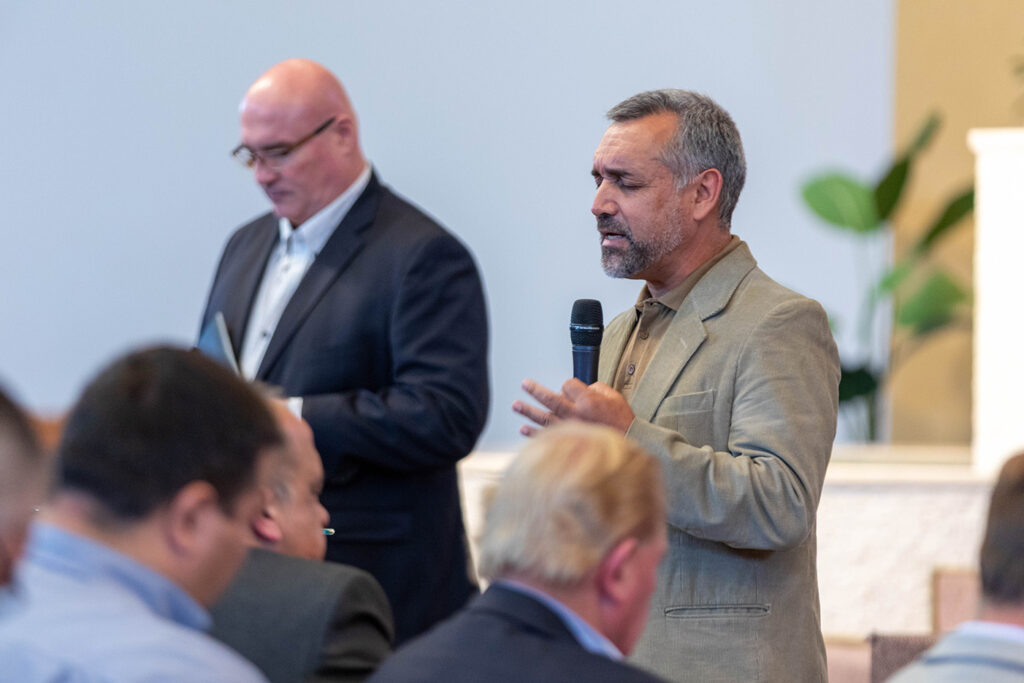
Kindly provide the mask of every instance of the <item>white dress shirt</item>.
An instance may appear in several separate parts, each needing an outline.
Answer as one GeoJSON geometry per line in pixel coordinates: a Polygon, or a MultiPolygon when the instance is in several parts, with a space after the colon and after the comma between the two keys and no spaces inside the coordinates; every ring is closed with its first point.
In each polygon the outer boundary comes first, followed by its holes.
{"type": "MultiPolygon", "coordinates": [[[[272,251],[256,296],[243,340],[239,361],[239,365],[244,377],[249,380],[255,377],[284,310],[298,286],[318,254],[369,182],[371,168],[368,163],[355,182],[333,201],[296,228],[283,216],[279,221],[279,241],[272,251]]],[[[302,404],[289,405],[294,410],[302,404]]]]}

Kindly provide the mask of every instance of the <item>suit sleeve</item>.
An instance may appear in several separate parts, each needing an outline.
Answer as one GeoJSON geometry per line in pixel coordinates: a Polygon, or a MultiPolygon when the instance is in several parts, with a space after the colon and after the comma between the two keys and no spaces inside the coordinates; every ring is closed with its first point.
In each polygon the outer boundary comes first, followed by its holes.
{"type": "Polygon", "coordinates": [[[839,360],[823,309],[809,299],[788,300],[772,308],[753,326],[737,357],[727,450],[717,452],[712,446],[688,442],[687,435],[650,422],[635,419],[627,434],[661,459],[667,487],[669,524],[693,536],[741,548],[773,550],[797,546],[811,532],[835,433],[838,399],[839,360]]]}
{"type": "Polygon", "coordinates": [[[370,575],[360,572],[346,579],[346,585],[339,595],[322,646],[320,663],[317,668],[306,680],[312,683],[345,682],[355,683],[366,679],[390,653],[394,635],[393,620],[386,596],[380,586],[370,575]]]}
{"type": "Polygon", "coordinates": [[[391,308],[388,339],[392,384],[377,390],[362,389],[303,397],[303,417],[312,425],[328,476],[335,472],[343,457],[352,457],[389,470],[410,472],[448,466],[471,451],[485,423],[489,397],[487,369],[487,322],[483,290],[475,264],[467,250],[452,236],[441,233],[420,245],[397,276],[397,292],[391,308]]]}

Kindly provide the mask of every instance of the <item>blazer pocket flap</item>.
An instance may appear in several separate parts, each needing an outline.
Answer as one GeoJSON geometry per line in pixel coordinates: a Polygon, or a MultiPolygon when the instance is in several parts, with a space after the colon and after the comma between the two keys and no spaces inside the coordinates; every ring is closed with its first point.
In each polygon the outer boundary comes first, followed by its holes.
{"type": "Polygon", "coordinates": [[[707,390],[701,392],[670,396],[663,400],[658,412],[659,416],[706,412],[711,411],[714,406],[714,390],[707,390]]]}
{"type": "Polygon", "coordinates": [[[734,617],[757,617],[766,616],[770,611],[770,605],[752,603],[750,604],[706,605],[695,605],[673,606],[665,608],[665,616],[669,618],[711,618],[734,617]]]}

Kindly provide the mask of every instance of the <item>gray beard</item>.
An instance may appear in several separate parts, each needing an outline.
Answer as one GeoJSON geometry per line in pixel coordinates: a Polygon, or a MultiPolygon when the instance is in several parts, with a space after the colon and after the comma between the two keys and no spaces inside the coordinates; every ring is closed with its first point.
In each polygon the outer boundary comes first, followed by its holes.
{"type": "Polygon", "coordinates": [[[623,235],[627,243],[625,247],[601,247],[601,265],[606,275],[615,278],[632,278],[652,265],[662,257],[677,247],[682,238],[675,233],[664,234],[661,240],[648,242],[635,240],[630,229],[611,216],[600,216],[598,220],[598,227],[610,228],[623,235]]]}

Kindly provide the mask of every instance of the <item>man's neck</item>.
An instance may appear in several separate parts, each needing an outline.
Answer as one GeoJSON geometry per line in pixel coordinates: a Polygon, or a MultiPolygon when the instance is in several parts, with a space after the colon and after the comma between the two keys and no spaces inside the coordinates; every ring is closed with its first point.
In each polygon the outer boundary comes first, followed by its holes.
{"type": "Polygon", "coordinates": [[[1010,605],[985,602],[979,611],[978,620],[981,621],[1015,626],[1024,628],[1024,604],[1016,604],[1010,605]]]}
{"type": "Polygon", "coordinates": [[[90,496],[71,492],[63,492],[56,495],[51,503],[42,510],[39,516],[40,520],[69,532],[105,546],[182,585],[167,562],[160,531],[152,515],[140,521],[122,521],[114,519],[104,507],[90,496]]]}
{"type": "Polygon", "coordinates": [[[664,258],[667,266],[663,272],[656,272],[646,278],[646,284],[652,296],[659,297],[683,283],[688,277],[717,255],[729,245],[732,236],[728,229],[723,229],[716,224],[712,226],[700,226],[695,232],[695,237],[679,247],[664,258]]]}

